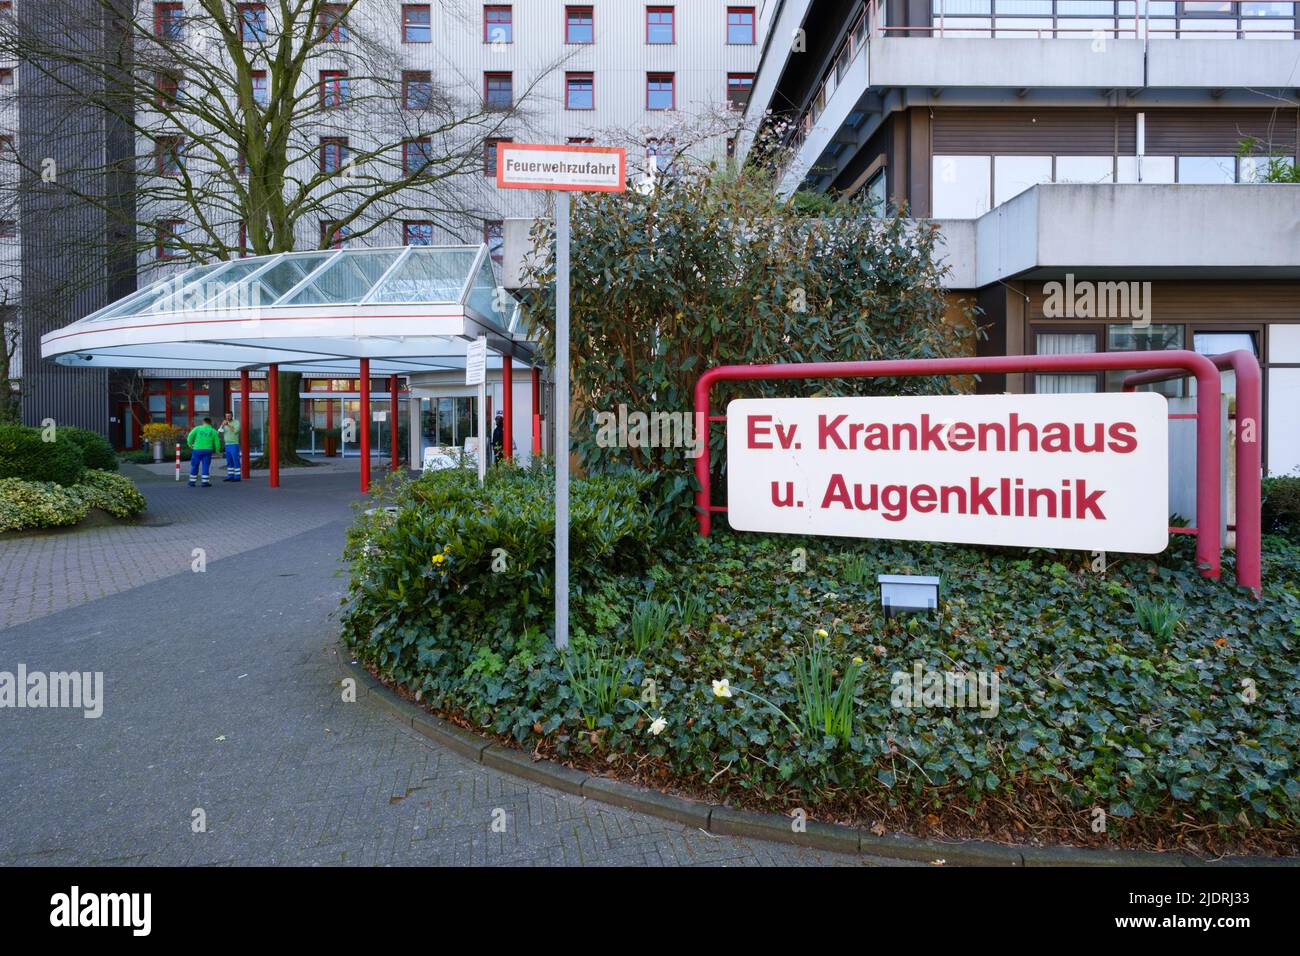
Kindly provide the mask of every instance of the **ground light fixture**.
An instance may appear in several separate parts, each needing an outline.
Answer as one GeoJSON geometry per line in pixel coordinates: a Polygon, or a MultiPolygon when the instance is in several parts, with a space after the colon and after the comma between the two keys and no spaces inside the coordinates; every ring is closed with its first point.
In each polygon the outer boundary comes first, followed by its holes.
{"type": "Polygon", "coordinates": [[[926,612],[938,608],[940,580],[939,576],[880,574],[877,579],[880,590],[880,598],[885,618],[889,619],[899,612],[926,612]]]}

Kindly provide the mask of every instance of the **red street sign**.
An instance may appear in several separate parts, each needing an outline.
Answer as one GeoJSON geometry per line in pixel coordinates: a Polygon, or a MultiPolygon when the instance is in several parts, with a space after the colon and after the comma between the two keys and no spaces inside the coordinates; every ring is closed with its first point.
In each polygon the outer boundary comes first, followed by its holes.
{"type": "Polygon", "coordinates": [[[501,188],[579,191],[622,192],[626,187],[626,150],[622,148],[569,145],[498,143],[497,148],[497,164],[496,183],[501,188]]]}

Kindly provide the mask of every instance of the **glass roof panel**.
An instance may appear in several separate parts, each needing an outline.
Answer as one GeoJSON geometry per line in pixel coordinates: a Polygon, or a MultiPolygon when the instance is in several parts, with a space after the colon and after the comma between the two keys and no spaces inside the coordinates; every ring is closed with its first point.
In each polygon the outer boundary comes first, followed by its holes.
{"type": "Polygon", "coordinates": [[[458,302],[469,272],[477,252],[472,248],[451,248],[411,247],[411,253],[371,294],[366,301],[386,303],[421,302],[458,302]]]}
{"type": "Polygon", "coordinates": [[[334,259],[311,283],[277,305],[346,304],[359,302],[401,253],[401,248],[375,251],[347,250],[337,254],[334,259]]]}
{"type": "Polygon", "coordinates": [[[330,254],[323,252],[311,254],[287,256],[253,280],[261,288],[262,304],[269,304],[282,297],[325,261],[330,254]]]}
{"type": "Polygon", "coordinates": [[[165,311],[174,304],[171,298],[213,271],[227,264],[223,261],[177,273],[128,296],[103,310],[92,314],[81,321],[99,322],[111,318],[119,318],[126,315],[139,315],[158,307],[158,311],[165,311]]]}
{"type": "Polygon", "coordinates": [[[263,303],[253,301],[248,295],[249,284],[244,281],[248,276],[267,265],[268,261],[266,257],[240,259],[228,268],[209,277],[210,281],[204,283],[202,291],[204,295],[195,307],[201,309],[220,309],[259,305],[263,303]]]}
{"type": "Polygon", "coordinates": [[[504,329],[509,319],[509,309],[513,303],[513,299],[505,304],[505,310],[499,311],[495,308],[495,293],[497,285],[490,256],[484,256],[477,273],[471,285],[465,304],[474,309],[484,317],[493,320],[504,329]]]}

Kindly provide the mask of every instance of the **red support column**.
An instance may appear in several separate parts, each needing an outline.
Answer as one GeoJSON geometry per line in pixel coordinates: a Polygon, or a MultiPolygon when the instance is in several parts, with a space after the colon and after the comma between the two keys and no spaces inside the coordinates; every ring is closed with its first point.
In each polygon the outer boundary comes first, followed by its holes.
{"type": "Polygon", "coordinates": [[[534,365],[531,376],[532,382],[532,452],[536,455],[541,454],[540,393],[540,370],[534,365]]]}
{"type": "Polygon", "coordinates": [[[369,358],[361,358],[360,363],[360,457],[360,486],[363,493],[368,492],[370,480],[370,398],[369,358]]]}
{"type": "Polygon", "coordinates": [[[512,398],[513,394],[512,379],[512,363],[510,354],[503,354],[503,459],[512,460],[512,398]]]}
{"type": "Polygon", "coordinates": [[[278,364],[270,364],[267,371],[268,403],[268,418],[269,432],[267,444],[268,468],[268,486],[274,488],[279,488],[278,441],[278,364]]]}
{"type": "Polygon", "coordinates": [[[390,465],[390,470],[397,471],[399,467],[399,395],[398,376],[394,374],[389,377],[390,401],[391,458],[390,465]]]}
{"type": "Polygon", "coordinates": [[[241,479],[246,480],[251,478],[250,460],[251,430],[251,390],[250,373],[246,368],[240,371],[241,407],[240,454],[241,479]]]}

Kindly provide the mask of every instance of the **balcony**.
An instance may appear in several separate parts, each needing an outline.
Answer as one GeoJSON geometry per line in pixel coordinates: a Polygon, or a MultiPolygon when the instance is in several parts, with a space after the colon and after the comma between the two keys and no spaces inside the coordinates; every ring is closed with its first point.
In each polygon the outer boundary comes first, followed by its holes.
{"type": "Polygon", "coordinates": [[[952,271],[944,283],[949,288],[973,289],[1012,278],[1050,277],[1068,271],[1095,270],[1113,278],[1300,278],[1294,250],[1300,247],[1297,186],[1281,184],[1039,184],[973,220],[936,220],[945,241],[940,255],[952,271]]]}

